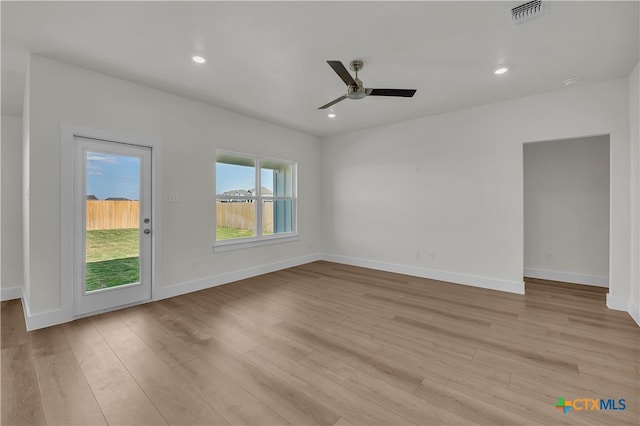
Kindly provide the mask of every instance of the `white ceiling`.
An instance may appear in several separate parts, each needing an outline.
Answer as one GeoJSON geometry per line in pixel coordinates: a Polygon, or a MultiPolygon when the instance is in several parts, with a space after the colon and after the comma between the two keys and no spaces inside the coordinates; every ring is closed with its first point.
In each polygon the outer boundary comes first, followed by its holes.
{"type": "Polygon", "coordinates": [[[319,136],[326,136],[562,88],[564,79],[576,78],[585,83],[628,76],[639,59],[639,2],[549,2],[547,15],[520,25],[510,24],[506,10],[525,1],[481,2],[70,2],[2,2],[2,113],[21,114],[24,73],[28,51],[319,136]],[[327,119],[327,112],[316,108],[345,93],[345,86],[325,60],[342,60],[347,67],[350,59],[363,59],[366,65],[359,75],[367,87],[418,89],[414,98],[369,97],[362,100],[346,100],[334,106],[336,119],[327,119]],[[495,65],[506,63],[512,70],[503,76],[492,75],[495,65]],[[205,65],[197,65],[189,59],[196,53],[208,59],[205,65]]]}

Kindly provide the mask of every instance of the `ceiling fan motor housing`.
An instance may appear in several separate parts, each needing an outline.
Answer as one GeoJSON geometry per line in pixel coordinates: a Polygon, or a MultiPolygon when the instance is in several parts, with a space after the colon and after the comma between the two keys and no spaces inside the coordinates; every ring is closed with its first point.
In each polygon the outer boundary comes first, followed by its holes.
{"type": "Polygon", "coordinates": [[[363,86],[363,85],[362,81],[356,78],[355,80],[357,84],[357,86],[353,86],[353,85],[348,86],[348,90],[347,97],[350,99],[361,99],[367,96],[367,94],[366,90],[363,86]]]}

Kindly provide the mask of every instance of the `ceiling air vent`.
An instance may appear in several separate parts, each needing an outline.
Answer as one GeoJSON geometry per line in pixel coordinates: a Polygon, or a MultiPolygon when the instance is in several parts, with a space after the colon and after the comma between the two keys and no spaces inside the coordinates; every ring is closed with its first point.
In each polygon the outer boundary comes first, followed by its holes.
{"type": "Polygon", "coordinates": [[[543,0],[533,0],[510,9],[510,17],[511,23],[516,24],[520,24],[527,21],[537,18],[543,15],[546,10],[546,6],[543,0]]]}

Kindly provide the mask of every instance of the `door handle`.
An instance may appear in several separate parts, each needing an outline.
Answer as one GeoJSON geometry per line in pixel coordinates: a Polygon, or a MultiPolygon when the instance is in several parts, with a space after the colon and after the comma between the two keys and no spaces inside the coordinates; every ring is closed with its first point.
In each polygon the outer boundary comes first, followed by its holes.
{"type": "Polygon", "coordinates": [[[143,233],[146,234],[150,234],[151,232],[151,230],[149,229],[144,229],[143,233]]]}

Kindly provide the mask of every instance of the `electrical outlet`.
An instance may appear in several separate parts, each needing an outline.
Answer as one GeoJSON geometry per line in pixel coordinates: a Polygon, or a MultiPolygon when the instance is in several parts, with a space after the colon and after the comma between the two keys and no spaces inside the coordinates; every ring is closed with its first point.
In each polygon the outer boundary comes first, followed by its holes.
{"type": "Polygon", "coordinates": [[[193,259],[192,262],[192,269],[197,269],[198,267],[198,261],[197,259],[193,259]]]}
{"type": "Polygon", "coordinates": [[[175,193],[169,193],[168,196],[168,201],[171,203],[178,203],[178,195],[175,193]]]}
{"type": "Polygon", "coordinates": [[[435,253],[434,251],[430,251],[428,255],[431,260],[435,260],[436,256],[435,257],[435,253]]]}
{"type": "Polygon", "coordinates": [[[420,258],[420,251],[418,250],[416,250],[415,253],[416,258],[420,258]]]}
{"type": "Polygon", "coordinates": [[[547,261],[551,262],[553,260],[553,256],[552,253],[548,252],[547,255],[547,261]]]}

